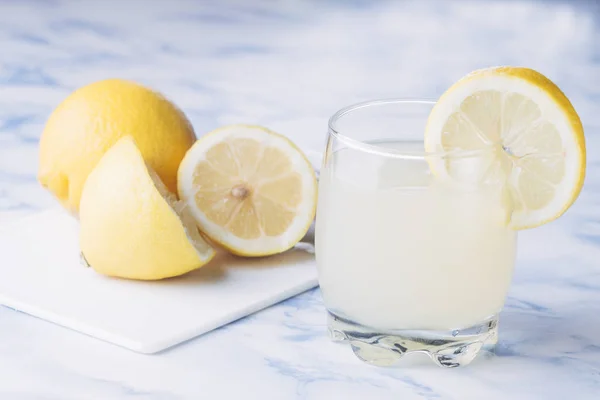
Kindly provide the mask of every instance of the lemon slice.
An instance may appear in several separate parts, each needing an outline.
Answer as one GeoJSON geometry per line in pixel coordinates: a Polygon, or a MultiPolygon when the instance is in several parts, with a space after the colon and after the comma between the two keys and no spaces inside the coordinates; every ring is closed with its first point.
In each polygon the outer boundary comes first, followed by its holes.
{"type": "MultiPolygon", "coordinates": [[[[502,175],[511,195],[513,209],[510,224],[513,229],[531,228],[551,221],[562,215],[578,197],[584,183],[586,151],[582,124],[575,110],[567,98],[556,85],[540,73],[530,69],[517,67],[498,67],[475,71],[460,80],[444,93],[432,110],[428,120],[425,136],[425,145],[428,152],[451,152],[455,150],[482,150],[479,163],[470,163],[479,169],[478,173],[482,179],[502,175]]],[[[467,163],[453,162],[452,157],[434,162],[432,168],[435,174],[455,175],[467,163]]]]}
{"type": "Polygon", "coordinates": [[[83,188],[80,206],[80,247],[84,258],[93,269],[105,275],[133,279],[154,280],[181,275],[198,268],[209,262],[215,254],[213,248],[202,238],[193,218],[174,194],[169,191],[156,172],[146,164],[140,151],[131,136],[125,136],[117,141],[104,155],[89,175],[83,188]]]}
{"type": "Polygon", "coordinates": [[[202,231],[213,240],[235,254],[247,256],[260,256],[280,253],[292,247],[305,235],[315,216],[317,187],[314,170],[304,155],[290,140],[263,127],[243,125],[231,125],[216,130],[200,138],[186,154],[180,166],[178,174],[178,190],[180,198],[187,204],[202,231]]]}

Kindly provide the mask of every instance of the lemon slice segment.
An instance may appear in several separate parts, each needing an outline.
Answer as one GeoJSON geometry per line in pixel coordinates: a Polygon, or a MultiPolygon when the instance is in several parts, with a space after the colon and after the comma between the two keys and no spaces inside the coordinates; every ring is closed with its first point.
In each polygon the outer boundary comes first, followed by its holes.
{"type": "Polygon", "coordinates": [[[133,138],[125,136],[109,149],[89,175],[83,188],[80,206],[80,246],[83,256],[94,270],[105,275],[138,280],[156,280],[181,275],[204,266],[214,257],[215,251],[202,237],[192,216],[168,189],[156,172],[147,165],[133,138]]]}
{"type": "Polygon", "coordinates": [[[314,170],[302,152],[287,138],[260,126],[231,125],[216,130],[204,136],[195,143],[185,156],[178,171],[178,190],[180,198],[187,204],[202,231],[213,240],[235,254],[247,256],[260,256],[280,253],[292,247],[305,235],[315,216],[317,187],[314,170]]]}
{"type": "MultiPolygon", "coordinates": [[[[473,164],[480,179],[497,179],[501,176],[511,195],[513,209],[510,224],[513,229],[523,229],[542,225],[559,217],[574,203],[582,188],[585,176],[586,149],[582,124],[572,104],[556,85],[537,71],[519,67],[497,67],[475,71],[460,80],[445,92],[436,104],[429,117],[425,135],[425,144],[427,152],[450,152],[456,150],[482,151],[477,163],[473,164]]],[[[432,168],[436,174],[452,176],[459,173],[458,163],[449,158],[435,162],[432,168]]]]}

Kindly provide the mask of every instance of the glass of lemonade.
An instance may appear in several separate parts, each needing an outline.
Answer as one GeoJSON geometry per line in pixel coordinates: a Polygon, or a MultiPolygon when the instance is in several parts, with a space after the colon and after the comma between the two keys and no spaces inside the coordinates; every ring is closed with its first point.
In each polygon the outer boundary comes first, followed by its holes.
{"type": "Polygon", "coordinates": [[[330,119],[328,140],[320,175],[316,230],[316,252],[320,285],[329,316],[329,332],[334,340],[348,341],[356,355],[363,360],[378,365],[391,365],[407,352],[425,352],[439,365],[449,367],[465,365],[472,361],[482,348],[497,342],[498,314],[503,306],[514,268],[517,234],[507,225],[511,212],[511,203],[501,180],[480,176],[487,150],[429,153],[424,150],[424,135],[427,118],[434,104],[426,101],[384,100],[354,105],[339,111],[330,119]]]}

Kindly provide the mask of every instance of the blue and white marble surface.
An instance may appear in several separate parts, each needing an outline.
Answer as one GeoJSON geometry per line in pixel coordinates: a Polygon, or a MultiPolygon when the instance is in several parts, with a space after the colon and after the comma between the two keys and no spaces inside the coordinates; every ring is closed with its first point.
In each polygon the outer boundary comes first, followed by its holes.
{"type": "Polygon", "coordinates": [[[520,235],[518,260],[513,284],[500,324],[500,341],[495,355],[482,358],[464,369],[444,370],[425,362],[385,369],[362,364],[346,346],[331,343],[325,335],[325,312],[317,289],[158,355],[139,355],[5,308],[0,308],[0,400],[126,399],[174,400],[179,399],[594,399],[600,398],[600,49],[600,3],[594,1],[541,1],[519,0],[464,1],[378,1],[358,0],[292,1],[114,1],[0,0],[0,223],[55,205],[54,201],[36,182],[38,140],[48,114],[72,89],[107,76],[133,79],[159,89],[183,108],[200,134],[229,122],[260,123],[288,135],[305,149],[320,149],[324,141],[328,116],[349,103],[383,97],[437,97],[450,83],[471,70],[485,66],[506,64],[531,66],[547,75],[566,92],[581,116],[586,131],[589,162],[584,191],[572,209],[558,221],[520,235]]]}

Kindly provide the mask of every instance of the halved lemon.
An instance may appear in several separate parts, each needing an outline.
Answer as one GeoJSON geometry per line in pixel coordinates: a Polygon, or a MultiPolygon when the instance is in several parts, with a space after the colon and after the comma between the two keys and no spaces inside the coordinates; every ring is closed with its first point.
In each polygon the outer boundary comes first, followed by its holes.
{"type": "MultiPolygon", "coordinates": [[[[556,85],[540,73],[531,69],[518,67],[496,67],[475,71],[461,79],[444,93],[434,107],[428,119],[425,136],[425,145],[428,152],[451,152],[455,150],[484,150],[486,161],[478,164],[480,176],[501,173],[511,195],[513,208],[510,224],[513,229],[523,229],[538,226],[558,218],[571,206],[581,191],[585,177],[586,155],[583,127],[577,113],[568,99],[556,85]]],[[[459,164],[453,163],[451,158],[436,162],[432,169],[437,174],[453,175],[453,168],[459,164]]]]}
{"type": "Polygon", "coordinates": [[[178,172],[178,192],[181,200],[187,204],[202,231],[211,239],[235,254],[246,256],[264,256],[282,252],[294,246],[307,232],[315,216],[317,187],[315,173],[305,155],[288,139],[261,126],[231,125],[216,130],[200,138],[185,155],[178,172]]]}

